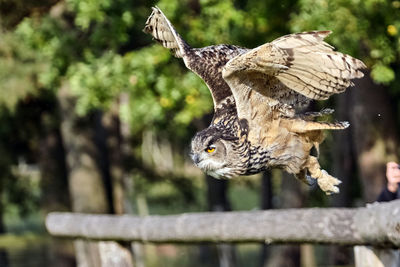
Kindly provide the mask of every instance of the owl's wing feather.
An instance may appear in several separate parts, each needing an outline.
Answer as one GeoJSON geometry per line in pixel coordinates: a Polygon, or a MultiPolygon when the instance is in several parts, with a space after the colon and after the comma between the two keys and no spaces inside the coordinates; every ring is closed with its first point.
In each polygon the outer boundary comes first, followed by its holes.
{"type": "Polygon", "coordinates": [[[189,46],[177,32],[174,28],[170,22],[163,13],[158,7],[153,7],[152,10],[153,10],[151,14],[148,18],[145,25],[143,31],[152,35],[155,40],[160,43],[165,47],[173,51],[174,56],[179,58],[183,58],[187,49],[190,48],[189,46]]]}
{"type": "Polygon", "coordinates": [[[158,7],[154,7],[152,12],[147,20],[143,31],[152,35],[154,39],[173,52],[176,57],[183,58],[185,65],[204,80],[209,88],[213,98],[215,113],[214,119],[224,114],[228,109],[233,112],[236,112],[236,106],[230,88],[222,77],[222,67],[231,59],[240,54],[248,51],[247,49],[231,45],[218,45],[201,48],[191,48],[175,30],[171,23],[158,7]]]}
{"type": "Polygon", "coordinates": [[[240,92],[240,84],[247,84],[251,85],[252,89],[265,96],[279,102],[294,105],[296,104],[294,92],[302,95],[310,99],[323,100],[334,94],[343,92],[348,86],[353,85],[351,79],[363,77],[363,72],[359,71],[365,67],[364,63],[359,60],[339,52],[333,51],[333,47],[322,40],[331,32],[327,31],[314,31],[287,35],[277,39],[270,43],[265,44],[236,57],[229,61],[226,65],[223,72],[223,76],[232,89],[234,95],[238,95],[249,92],[240,92]]]}

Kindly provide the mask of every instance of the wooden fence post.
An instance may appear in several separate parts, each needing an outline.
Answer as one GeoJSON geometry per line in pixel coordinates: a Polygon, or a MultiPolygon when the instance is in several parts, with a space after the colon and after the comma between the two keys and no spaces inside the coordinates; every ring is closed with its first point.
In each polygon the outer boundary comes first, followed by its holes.
{"type": "MultiPolygon", "coordinates": [[[[91,240],[98,240],[131,241],[159,243],[184,243],[217,242],[227,243],[242,242],[287,243],[314,243],[348,245],[354,245],[356,267],[400,267],[400,256],[398,248],[400,248],[400,199],[389,202],[372,204],[364,208],[321,208],[293,209],[258,211],[189,213],[185,214],[161,216],[148,216],[142,217],[130,215],[110,215],[67,213],[50,213],[46,220],[46,226],[49,233],[55,236],[91,240]]],[[[129,262],[125,265],[112,265],[113,255],[118,256],[123,260],[125,255],[113,254],[118,250],[105,245],[106,251],[102,251],[102,261],[106,264],[98,266],[130,266],[129,262]]],[[[107,244],[111,242],[99,242],[107,244]]]]}
{"type": "Polygon", "coordinates": [[[95,240],[140,241],[141,242],[169,243],[228,242],[255,242],[278,243],[317,243],[347,245],[369,245],[377,247],[400,247],[400,200],[374,204],[364,208],[312,208],[257,211],[188,213],[176,215],[158,216],[153,215],[142,217],[130,215],[112,215],[65,213],[50,213],[46,220],[46,226],[50,234],[57,236],[95,240]]]}
{"type": "Polygon", "coordinates": [[[387,249],[377,248],[366,246],[354,246],[355,264],[356,267],[400,267],[400,253],[399,249],[387,249]]]}

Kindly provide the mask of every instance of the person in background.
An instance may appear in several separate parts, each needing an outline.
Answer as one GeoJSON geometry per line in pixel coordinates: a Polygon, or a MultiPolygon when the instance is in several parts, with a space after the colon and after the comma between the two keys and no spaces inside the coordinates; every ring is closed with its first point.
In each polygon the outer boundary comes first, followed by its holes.
{"type": "Polygon", "coordinates": [[[400,190],[399,186],[400,182],[400,165],[394,162],[388,162],[386,165],[386,171],[387,185],[383,190],[379,196],[377,200],[379,202],[384,202],[391,201],[396,199],[400,199],[400,190]]]}

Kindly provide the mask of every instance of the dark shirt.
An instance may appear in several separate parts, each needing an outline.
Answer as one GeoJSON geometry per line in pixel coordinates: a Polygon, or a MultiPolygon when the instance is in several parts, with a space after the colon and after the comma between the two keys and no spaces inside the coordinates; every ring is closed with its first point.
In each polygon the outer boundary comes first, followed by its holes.
{"type": "Polygon", "coordinates": [[[387,188],[386,186],[379,196],[377,200],[379,202],[386,202],[394,200],[398,198],[399,198],[400,192],[400,190],[394,193],[389,191],[387,188]]]}

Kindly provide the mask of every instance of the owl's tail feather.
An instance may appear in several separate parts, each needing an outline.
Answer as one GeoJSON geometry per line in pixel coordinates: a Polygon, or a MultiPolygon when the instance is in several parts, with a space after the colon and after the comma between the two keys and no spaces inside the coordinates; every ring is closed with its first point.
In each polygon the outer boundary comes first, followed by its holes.
{"type": "Polygon", "coordinates": [[[182,58],[184,57],[186,52],[190,47],[182,38],[176,31],[170,22],[167,18],[158,7],[153,7],[153,10],[151,14],[148,18],[145,25],[143,31],[152,35],[157,42],[161,43],[164,47],[173,51],[175,57],[182,58]]]}
{"type": "Polygon", "coordinates": [[[303,114],[299,114],[299,117],[302,119],[307,120],[311,120],[318,117],[322,117],[323,116],[332,114],[334,111],[334,109],[326,108],[318,112],[307,112],[303,114]]]}
{"type": "Polygon", "coordinates": [[[339,122],[317,122],[301,120],[290,120],[290,125],[289,123],[290,129],[291,131],[299,133],[304,133],[312,131],[325,130],[340,130],[345,129],[350,126],[349,122],[345,121],[339,122]]]}

